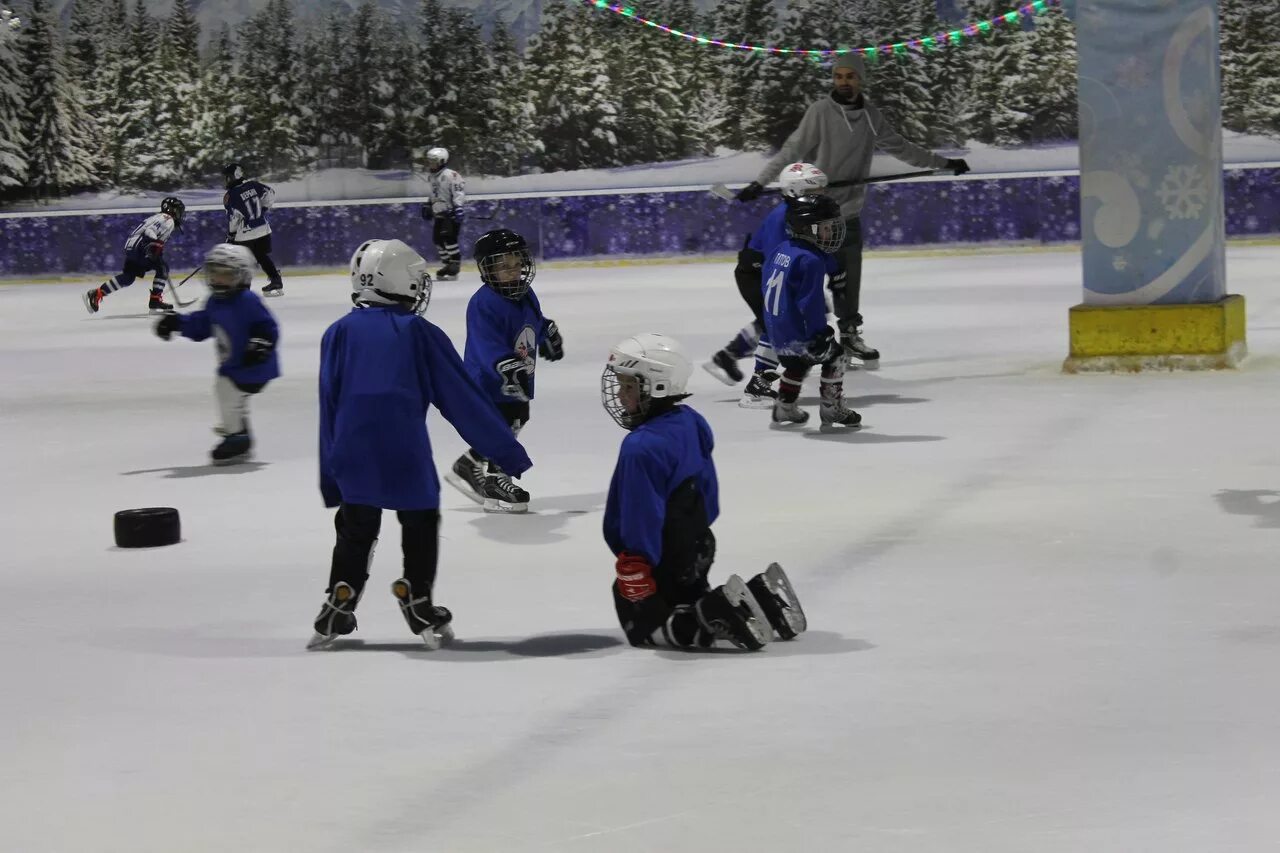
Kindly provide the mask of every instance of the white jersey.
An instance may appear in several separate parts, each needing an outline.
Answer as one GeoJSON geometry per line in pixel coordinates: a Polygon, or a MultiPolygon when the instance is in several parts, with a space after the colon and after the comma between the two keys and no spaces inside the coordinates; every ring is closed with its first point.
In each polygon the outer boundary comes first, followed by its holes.
{"type": "Polygon", "coordinates": [[[428,173],[428,179],[431,189],[430,199],[433,214],[440,214],[463,206],[465,199],[465,181],[456,170],[445,168],[438,172],[428,173]]]}
{"type": "Polygon", "coordinates": [[[167,241],[174,229],[174,222],[168,213],[155,213],[134,229],[125,244],[125,252],[130,253],[135,253],[139,251],[145,251],[151,243],[158,242],[162,244],[167,241]]]}

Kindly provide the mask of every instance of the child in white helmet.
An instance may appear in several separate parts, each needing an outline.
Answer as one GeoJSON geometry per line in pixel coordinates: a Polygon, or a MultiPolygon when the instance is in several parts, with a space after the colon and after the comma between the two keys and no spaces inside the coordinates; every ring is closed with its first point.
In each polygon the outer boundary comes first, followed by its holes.
{"type": "Polygon", "coordinates": [[[442,147],[432,147],[426,154],[429,173],[428,179],[431,195],[430,200],[422,206],[421,213],[424,220],[433,221],[433,240],[442,266],[436,273],[437,280],[455,280],[460,273],[461,255],[459,244],[461,227],[465,214],[465,181],[457,171],[447,167],[450,152],[442,147]]]}

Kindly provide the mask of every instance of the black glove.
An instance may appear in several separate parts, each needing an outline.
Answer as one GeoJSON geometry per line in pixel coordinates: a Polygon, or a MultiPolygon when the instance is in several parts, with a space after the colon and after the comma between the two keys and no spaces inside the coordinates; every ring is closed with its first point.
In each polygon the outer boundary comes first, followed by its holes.
{"type": "Polygon", "coordinates": [[[765,187],[754,181],[736,193],[736,199],[741,202],[750,202],[760,197],[763,193],[765,187]]]}
{"type": "Polygon", "coordinates": [[[172,334],[179,331],[181,326],[180,315],[171,313],[163,316],[158,320],[154,328],[155,334],[165,341],[169,340],[172,334]]]}
{"type": "Polygon", "coordinates": [[[834,331],[829,325],[825,327],[806,344],[810,358],[816,363],[824,363],[834,357],[841,352],[841,348],[835,337],[834,331]]]}
{"type": "Polygon", "coordinates": [[[225,243],[235,243],[235,232],[228,232],[226,236],[225,243]]]}
{"type": "Polygon", "coordinates": [[[953,158],[946,161],[946,168],[953,170],[954,175],[959,176],[967,173],[971,170],[965,159],[957,159],[953,158]]]}
{"type": "Polygon", "coordinates": [[[421,205],[421,217],[426,221],[430,221],[435,217],[430,203],[421,205]]]}
{"type": "Polygon", "coordinates": [[[243,366],[255,366],[266,362],[275,345],[274,341],[266,338],[254,337],[248,341],[242,357],[243,366]]]}
{"type": "Polygon", "coordinates": [[[530,363],[518,356],[511,356],[498,362],[495,367],[502,380],[501,390],[503,394],[521,402],[529,402],[531,386],[529,369],[530,363]]]}
{"type": "Polygon", "coordinates": [[[548,320],[544,338],[539,344],[538,350],[540,355],[547,360],[553,362],[563,358],[563,341],[556,324],[553,320],[548,320]]]}

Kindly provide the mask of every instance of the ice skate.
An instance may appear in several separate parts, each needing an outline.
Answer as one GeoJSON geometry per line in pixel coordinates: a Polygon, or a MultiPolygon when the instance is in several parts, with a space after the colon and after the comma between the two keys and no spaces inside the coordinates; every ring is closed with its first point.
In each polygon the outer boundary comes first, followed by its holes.
{"type": "Polygon", "coordinates": [[[486,475],[483,488],[483,507],[485,512],[518,514],[527,512],[530,497],[528,492],[514,483],[509,476],[490,463],[486,475]]]}
{"type": "Polygon", "coordinates": [[[846,357],[846,369],[860,365],[865,370],[876,370],[879,366],[880,352],[866,344],[861,335],[861,329],[855,329],[840,336],[846,357]]]}
{"type": "Polygon", "coordinates": [[[433,605],[429,594],[415,597],[411,584],[406,578],[400,578],[392,583],[391,589],[399,604],[410,630],[421,638],[429,650],[436,650],[455,639],[451,625],[452,615],[447,608],[433,605]]]}
{"type": "Polygon", "coordinates": [[[211,460],[213,465],[229,465],[252,461],[252,438],[246,430],[235,434],[226,434],[222,441],[211,452],[211,460]]]}
{"type": "Polygon", "coordinates": [[[354,613],[359,597],[351,586],[344,582],[339,582],[332,589],[314,623],[314,634],[307,646],[308,650],[326,647],[339,636],[349,635],[356,630],[357,624],[354,613]]]}
{"type": "Polygon", "coordinates": [[[702,365],[705,370],[717,379],[727,385],[735,385],[742,381],[744,376],[732,355],[723,349],[714,354],[711,360],[706,362],[702,365]]]}
{"type": "Polygon", "coordinates": [[[104,295],[100,287],[88,291],[84,294],[83,299],[86,309],[91,315],[98,312],[104,295]]]}
{"type": "Polygon", "coordinates": [[[786,574],[778,563],[772,563],[765,572],[755,575],[746,585],[761,608],[778,639],[785,640],[793,639],[807,629],[807,620],[802,607],[786,574]]]}
{"type": "Polygon", "coordinates": [[[800,407],[797,401],[785,402],[780,399],[773,402],[772,425],[776,427],[786,427],[794,424],[803,425],[809,420],[810,414],[800,407]]]}
{"type": "Polygon", "coordinates": [[[460,265],[446,264],[439,269],[436,274],[435,279],[439,281],[452,281],[457,280],[460,270],[460,265]]]}
{"type": "Polygon", "coordinates": [[[152,292],[149,298],[148,305],[148,310],[153,314],[173,313],[173,306],[165,302],[160,294],[156,292],[152,292]]]}
{"type": "Polygon", "coordinates": [[[275,281],[267,284],[262,290],[263,297],[276,297],[284,295],[284,290],[282,281],[275,281]]]}
{"type": "Polygon", "coordinates": [[[739,576],[732,574],[726,582],[698,600],[695,607],[700,624],[717,639],[727,641],[742,649],[751,650],[761,649],[770,641],[772,632],[767,618],[752,594],[739,576]]]}
{"type": "Polygon", "coordinates": [[[778,377],[777,373],[770,371],[754,374],[744,390],[743,394],[738,403],[740,408],[761,410],[773,408],[778,396],[777,391],[773,389],[772,384],[778,377]]]}
{"type": "Polygon", "coordinates": [[[823,427],[832,426],[856,428],[861,425],[861,417],[859,413],[847,407],[843,399],[827,400],[821,400],[819,415],[823,427]]]}
{"type": "Polygon", "coordinates": [[[452,485],[470,499],[478,503],[484,503],[485,464],[483,460],[474,455],[472,451],[469,450],[454,462],[452,468],[445,476],[446,481],[452,485]]]}

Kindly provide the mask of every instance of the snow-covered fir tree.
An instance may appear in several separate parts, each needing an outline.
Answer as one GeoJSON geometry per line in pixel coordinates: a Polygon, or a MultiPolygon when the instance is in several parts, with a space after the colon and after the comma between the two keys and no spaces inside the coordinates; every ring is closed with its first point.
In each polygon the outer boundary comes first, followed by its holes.
{"type": "Polygon", "coordinates": [[[1280,9],[1274,5],[1240,0],[1220,0],[1222,114],[1223,126],[1232,131],[1280,136],[1280,47],[1276,46],[1273,34],[1280,23],[1280,9]]]}
{"type": "Polygon", "coordinates": [[[1018,34],[1017,41],[1026,45],[1022,53],[1022,66],[1018,77],[1004,81],[1005,98],[1018,110],[1031,115],[1028,140],[1034,142],[1053,142],[1076,139],[1078,135],[1077,82],[1078,58],[1074,24],[1059,7],[1049,7],[1044,13],[1033,17],[1034,30],[1018,34]]]}
{"type": "Polygon", "coordinates": [[[269,4],[239,28],[235,92],[244,108],[244,124],[238,137],[246,164],[265,175],[281,177],[293,174],[302,163],[304,154],[297,132],[302,120],[296,109],[297,75],[297,47],[292,0],[269,0],[269,4]]]}
{"type": "MultiPolygon", "coordinates": [[[[795,129],[810,105],[830,89],[831,72],[820,58],[802,55],[788,55],[775,63],[775,68],[762,80],[758,96],[764,105],[761,122],[764,142],[770,149],[777,149],[795,129]]],[[[784,47],[799,49],[830,49],[838,47],[829,34],[829,20],[817,6],[825,7],[830,4],[820,2],[812,6],[792,7],[782,21],[778,43],[784,47]]]]}
{"type": "Polygon", "coordinates": [[[682,154],[681,141],[677,134],[681,123],[681,82],[676,72],[676,62],[687,50],[687,44],[674,42],[670,36],[646,27],[631,26],[621,36],[622,42],[615,56],[622,61],[619,71],[613,78],[621,97],[619,121],[619,156],[623,162],[654,162],[678,159],[682,154]]]}
{"type": "Polygon", "coordinates": [[[202,73],[196,89],[197,115],[194,125],[195,152],[192,166],[194,174],[205,180],[216,180],[225,166],[241,157],[239,138],[242,132],[244,109],[234,88],[235,78],[233,43],[229,28],[224,22],[213,42],[207,63],[202,73]]]}
{"type": "MultiPolygon", "coordinates": [[[[726,113],[722,140],[725,145],[738,151],[764,143],[766,113],[770,106],[761,101],[760,86],[773,67],[760,52],[731,49],[721,55],[723,82],[722,90],[726,113]]],[[[743,44],[763,45],[771,41],[777,17],[772,0],[727,0],[718,7],[716,21],[720,38],[743,44]]]]}
{"type": "MultiPolygon", "coordinates": [[[[676,58],[674,68],[677,84],[678,109],[673,121],[673,131],[677,139],[681,158],[712,154],[719,142],[726,113],[721,92],[720,63],[720,48],[681,40],[673,52],[676,58]]],[[[666,8],[672,25],[687,33],[702,35],[714,28],[714,15],[697,13],[691,0],[670,0],[666,8]]]]}
{"type": "Polygon", "coordinates": [[[7,29],[0,32],[0,195],[8,195],[25,184],[26,172],[26,140],[24,135],[22,118],[25,99],[25,81],[18,51],[18,37],[16,32],[7,29]]]}
{"type": "MultiPolygon", "coordinates": [[[[980,141],[1006,147],[1012,147],[1030,139],[1033,118],[1030,112],[1010,104],[1006,98],[1012,81],[1019,80],[1022,69],[1026,67],[1024,32],[997,25],[963,46],[969,67],[969,108],[964,118],[970,136],[980,141]]],[[[970,21],[987,21],[1006,11],[1003,0],[965,0],[963,7],[970,21]]]]}
{"type": "MultiPolygon", "coordinates": [[[[452,144],[456,147],[462,121],[455,108],[457,100],[458,73],[466,69],[455,69],[450,59],[451,40],[452,36],[450,22],[439,0],[422,0],[419,11],[418,60],[422,66],[419,70],[419,99],[423,109],[414,115],[412,126],[413,153],[415,164],[425,168],[425,153],[432,147],[452,144]]],[[[464,77],[466,85],[474,85],[474,81],[464,77]]]]}
{"type": "Polygon", "coordinates": [[[504,20],[499,16],[494,23],[489,46],[490,60],[485,69],[492,83],[485,90],[486,100],[481,110],[482,130],[470,146],[472,168],[483,174],[500,175],[516,174],[532,157],[541,153],[542,147],[534,132],[536,124],[532,101],[524,86],[524,65],[504,20]]]}
{"type": "Polygon", "coordinates": [[[166,149],[158,121],[160,103],[154,94],[167,85],[159,60],[159,24],[147,11],[144,0],[135,0],[122,61],[123,89],[116,113],[120,137],[117,163],[114,170],[120,184],[127,187],[151,187],[158,173],[166,171],[174,154],[166,149]]]}

